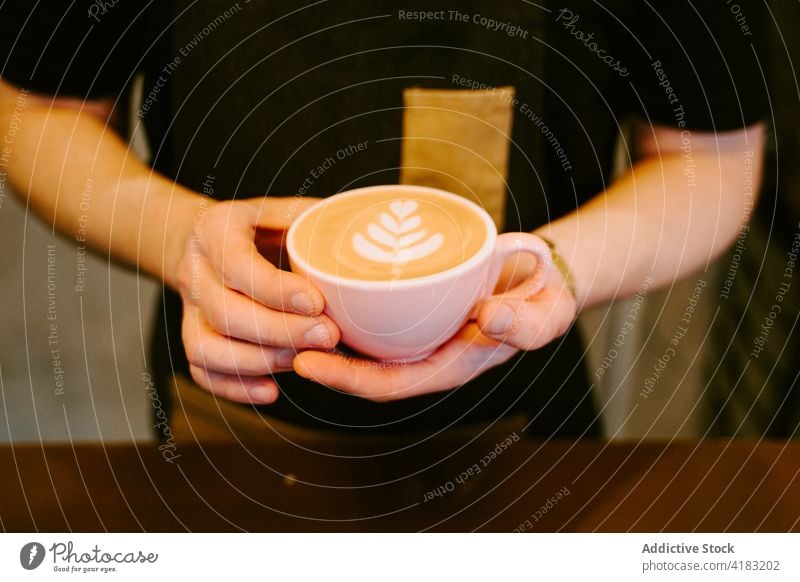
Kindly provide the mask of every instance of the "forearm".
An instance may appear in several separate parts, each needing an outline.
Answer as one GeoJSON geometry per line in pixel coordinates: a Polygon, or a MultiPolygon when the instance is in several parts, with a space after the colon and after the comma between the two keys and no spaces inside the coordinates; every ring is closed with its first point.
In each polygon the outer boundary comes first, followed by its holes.
{"type": "Polygon", "coordinates": [[[537,232],[554,241],[574,277],[578,305],[585,307],[636,293],[645,278],[651,277],[655,286],[664,285],[705,266],[727,248],[737,236],[741,226],[750,216],[757,194],[762,159],[760,134],[754,134],[751,147],[722,152],[693,152],[691,161],[677,153],[650,157],[634,165],[630,171],[574,213],[548,224],[537,232]]]}
{"type": "Polygon", "coordinates": [[[16,130],[12,144],[6,144],[10,150],[7,167],[8,181],[20,195],[26,197],[32,209],[63,233],[85,240],[87,245],[129,265],[137,265],[145,272],[174,286],[175,266],[193,226],[194,217],[203,201],[202,197],[156,174],[139,160],[113,130],[96,115],[75,109],[51,108],[34,99],[20,107],[19,93],[4,83],[0,93],[0,128],[10,128],[13,116],[16,130]]]}

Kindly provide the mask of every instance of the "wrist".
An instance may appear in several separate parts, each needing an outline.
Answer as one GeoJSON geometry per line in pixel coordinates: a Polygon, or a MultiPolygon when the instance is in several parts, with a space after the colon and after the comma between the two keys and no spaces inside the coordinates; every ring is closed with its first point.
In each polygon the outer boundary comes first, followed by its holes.
{"type": "Polygon", "coordinates": [[[179,276],[180,264],[186,254],[192,240],[198,238],[205,213],[215,201],[160,177],[151,177],[147,197],[153,206],[145,215],[150,223],[151,229],[142,228],[141,249],[143,253],[149,248],[151,257],[141,256],[139,263],[142,268],[163,281],[165,285],[175,291],[179,291],[179,276]],[[151,238],[148,245],[147,238],[151,238]]]}

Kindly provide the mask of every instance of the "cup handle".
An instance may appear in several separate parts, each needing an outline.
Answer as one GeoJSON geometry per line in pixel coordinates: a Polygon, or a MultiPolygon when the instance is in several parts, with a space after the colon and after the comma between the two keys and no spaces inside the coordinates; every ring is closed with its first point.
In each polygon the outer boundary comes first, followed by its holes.
{"type": "Polygon", "coordinates": [[[490,297],[500,277],[505,260],[512,254],[522,252],[533,254],[537,257],[537,265],[533,279],[529,285],[527,297],[534,296],[542,290],[547,276],[553,265],[551,250],[545,241],[537,235],[523,232],[511,232],[498,235],[496,245],[492,256],[489,273],[484,291],[484,298],[490,297]]]}

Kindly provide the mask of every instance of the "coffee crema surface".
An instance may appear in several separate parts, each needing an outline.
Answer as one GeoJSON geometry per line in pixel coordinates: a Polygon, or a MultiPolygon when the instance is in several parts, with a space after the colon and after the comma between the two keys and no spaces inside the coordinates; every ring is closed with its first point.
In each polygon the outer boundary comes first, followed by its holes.
{"type": "Polygon", "coordinates": [[[475,255],[485,243],[487,235],[486,225],[479,213],[462,204],[431,193],[388,190],[347,196],[322,203],[309,212],[295,228],[294,241],[299,256],[314,268],[331,275],[350,279],[376,281],[415,279],[438,273],[460,265],[475,255]]]}

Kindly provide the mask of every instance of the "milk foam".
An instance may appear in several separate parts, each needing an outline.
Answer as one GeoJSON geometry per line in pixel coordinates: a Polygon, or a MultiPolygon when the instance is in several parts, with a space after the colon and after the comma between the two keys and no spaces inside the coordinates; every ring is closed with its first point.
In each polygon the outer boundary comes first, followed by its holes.
{"type": "Polygon", "coordinates": [[[486,238],[486,227],[481,216],[463,204],[432,194],[388,190],[334,200],[322,204],[305,217],[295,236],[297,250],[305,260],[319,270],[343,278],[366,280],[394,280],[418,278],[440,272],[460,265],[478,252],[486,238]]]}
{"type": "Polygon", "coordinates": [[[389,212],[380,212],[378,224],[370,222],[364,234],[358,232],[353,235],[353,247],[364,259],[381,263],[390,263],[400,265],[423,258],[437,251],[444,243],[444,234],[437,232],[428,237],[428,230],[422,224],[422,217],[413,214],[418,208],[418,202],[411,200],[397,200],[389,204],[389,212]]]}

